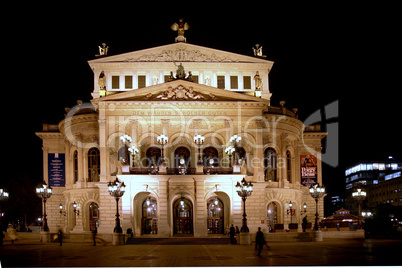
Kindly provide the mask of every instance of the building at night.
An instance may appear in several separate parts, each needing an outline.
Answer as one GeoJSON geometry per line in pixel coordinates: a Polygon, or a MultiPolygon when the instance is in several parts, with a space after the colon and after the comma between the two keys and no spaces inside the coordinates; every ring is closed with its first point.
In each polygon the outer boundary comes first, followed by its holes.
{"type": "MultiPolygon", "coordinates": [[[[126,184],[126,190],[119,202],[120,221],[124,232],[131,227],[135,236],[150,235],[165,237],[180,235],[203,237],[213,234],[224,234],[230,225],[242,226],[242,200],[237,193],[235,185],[243,179],[253,183],[253,192],[246,202],[248,226],[253,235],[259,226],[266,232],[276,226],[287,228],[289,223],[298,223],[300,232],[302,219],[306,214],[310,222],[314,221],[316,205],[309,192],[310,185],[318,183],[322,186],[321,141],[326,135],[318,126],[306,126],[298,118],[297,109],[286,109],[284,101],[278,106],[271,105],[272,93],[269,88],[269,74],[274,64],[262,55],[261,47],[256,46],[253,57],[186,43],[179,33],[176,43],[111,56],[107,55],[107,46],[100,47],[100,54],[88,63],[94,74],[94,89],[89,103],[79,101],[76,106],[66,109],[66,117],[57,125],[44,124],[42,132],[35,133],[43,140],[43,180],[53,187],[53,194],[47,202],[47,214],[50,233],[60,229],[77,240],[90,236],[96,227],[98,234],[110,239],[115,227],[116,201],[108,192],[108,182],[118,179],[126,184]]],[[[323,197],[318,203],[320,219],[324,216],[323,197]]]]}
{"type": "MultiPolygon", "coordinates": [[[[359,188],[364,189],[366,192],[369,187],[372,189],[377,189],[383,185],[381,182],[393,174],[398,174],[397,170],[402,170],[402,162],[398,161],[390,160],[385,161],[371,161],[361,162],[354,165],[346,169],[345,173],[346,193],[346,209],[350,210],[352,214],[358,215],[358,202],[352,197],[352,193],[359,188]]],[[[382,190],[380,194],[375,200],[375,202],[382,200],[382,190]]],[[[363,206],[366,206],[369,197],[367,197],[367,200],[363,200],[363,206]]]]}

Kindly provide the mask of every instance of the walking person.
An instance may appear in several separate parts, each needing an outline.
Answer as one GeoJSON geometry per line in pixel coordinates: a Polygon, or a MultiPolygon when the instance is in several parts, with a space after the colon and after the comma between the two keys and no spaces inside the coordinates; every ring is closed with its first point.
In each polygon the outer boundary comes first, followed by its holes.
{"type": "Polygon", "coordinates": [[[265,239],[264,234],[261,230],[261,227],[258,227],[258,233],[257,231],[256,235],[255,250],[258,250],[258,252],[257,256],[260,256],[261,252],[261,251],[263,247],[266,243],[265,239]]]}
{"type": "Polygon", "coordinates": [[[236,244],[235,237],[235,229],[233,223],[230,228],[229,235],[230,233],[230,236],[231,244],[236,244]]]}
{"type": "Polygon", "coordinates": [[[302,226],[303,232],[306,232],[307,225],[308,223],[307,219],[307,215],[303,218],[302,222],[302,226]]]}
{"type": "Polygon", "coordinates": [[[93,245],[96,246],[96,240],[97,232],[97,228],[95,227],[96,228],[92,231],[93,237],[93,245]]]}
{"type": "Polygon", "coordinates": [[[59,242],[59,245],[62,246],[62,244],[63,234],[61,230],[59,230],[57,234],[57,238],[59,242]]]}

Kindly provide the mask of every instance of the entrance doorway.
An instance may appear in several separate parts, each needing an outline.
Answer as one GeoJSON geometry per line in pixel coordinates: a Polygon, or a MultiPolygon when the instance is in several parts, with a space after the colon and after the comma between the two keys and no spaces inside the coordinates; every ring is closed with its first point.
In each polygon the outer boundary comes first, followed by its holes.
{"type": "Polygon", "coordinates": [[[268,204],[267,211],[267,224],[270,232],[271,231],[275,229],[275,224],[277,224],[277,207],[276,203],[272,202],[268,204]]]}
{"type": "Polygon", "coordinates": [[[212,198],[208,200],[207,205],[207,226],[208,234],[224,234],[224,208],[223,204],[220,199],[216,198],[212,198]]]}
{"type": "Polygon", "coordinates": [[[187,199],[182,198],[176,200],[173,206],[174,218],[174,234],[177,235],[186,235],[193,234],[193,207],[191,202],[187,199]]]}
{"type": "Polygon", "coordinates": [[[158,233],[157,220],[157,202],[155,198],[148,197],[143,203],[142,208],[143,208],[142,213],[142,234],[156,234],[158,233]]]}
{"type": "Polygon", "coordinates": [[[96,229],[98,227],[99,223],[99,209],[98,205],[94,202],[92,202],[89,206],[89,223],[90,231],[92,231],[96,229]]]}

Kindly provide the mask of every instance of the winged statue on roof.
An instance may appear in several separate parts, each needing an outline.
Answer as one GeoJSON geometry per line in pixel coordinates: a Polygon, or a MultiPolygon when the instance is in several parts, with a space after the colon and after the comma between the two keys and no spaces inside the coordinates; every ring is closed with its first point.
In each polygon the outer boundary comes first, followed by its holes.
{"type": "Polygon", "coordinates": [[[188,23],[183,21],[183,19],[179,19],[179,23],[174,23],[171,25],[171,29],[178,32],[178,36],[175,38],[175,42],[186,42],[186,38],[184,36],[185,31],[189,29],[189,25],[188,23]]]}

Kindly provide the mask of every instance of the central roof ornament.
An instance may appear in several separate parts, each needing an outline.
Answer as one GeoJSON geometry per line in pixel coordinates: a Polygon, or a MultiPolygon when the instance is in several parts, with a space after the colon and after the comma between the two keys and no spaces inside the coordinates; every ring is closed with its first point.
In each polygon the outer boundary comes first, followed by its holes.
{"type": "Polygon", "coordinates": [[[178,66],[177,66],[175,62],[175,65],[178,67],[176,72],[176,76],[174,76],[172,70],[170,73],[169,80],[168,80],[169,82],[175,80],[179,79],[186,80],[192,82],[193,82],[191,71],[189,71],[187,75],[181,62],[178,66]]]}
{"type": "Polygon", "coordinates": [[[189,25],[186,21],[186,23],[183,22],[183,19],[179,19],[179,23],[174,23],[171,25],[171,29],[174,31],[178,31],[178,35],[175,39],[175,42],[186,42],[186,38],[184,36],[184,32],[189,29],[189,25]]]}

